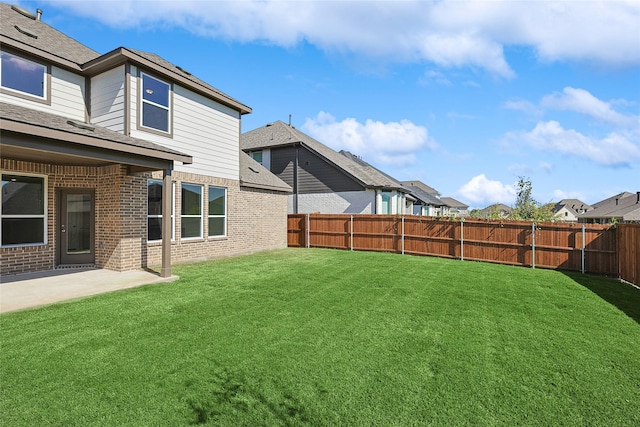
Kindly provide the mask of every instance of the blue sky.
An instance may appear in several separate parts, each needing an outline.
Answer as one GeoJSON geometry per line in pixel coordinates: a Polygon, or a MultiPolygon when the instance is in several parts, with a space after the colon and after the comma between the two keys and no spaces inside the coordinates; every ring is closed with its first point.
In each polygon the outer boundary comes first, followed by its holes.
{"type": "Polygon", "coordinates": [[[279,119],[287,123],[291,113],[293,125],[336,150],[348,150],[399,180],[421,180],[446,195],[480,208],[498,202],[513,205],[519,175],[531,179],[534,198],[543,203],[574,197],[591,204],[622,191],[640,192],[640,1],[321,1],[128,1],[18,1],[22,7],[43,9],[43,21],[103,54],[121,45],[158,54],[254,109],[242,119],[245,132],[279,119]]]}

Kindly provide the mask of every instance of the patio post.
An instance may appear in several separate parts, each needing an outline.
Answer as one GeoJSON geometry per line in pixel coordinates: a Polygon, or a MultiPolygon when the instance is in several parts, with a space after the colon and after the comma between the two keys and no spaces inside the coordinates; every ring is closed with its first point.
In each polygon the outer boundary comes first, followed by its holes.
{"type": "Polygon", "coordinates": [[[171,168],[163,170],[162,205],[162,263],[160,277],[172,277],[171,262],[171,249],[172,223],[171,219],[172,213],[172,187],[171,176],[172,170],[171,168]]]}

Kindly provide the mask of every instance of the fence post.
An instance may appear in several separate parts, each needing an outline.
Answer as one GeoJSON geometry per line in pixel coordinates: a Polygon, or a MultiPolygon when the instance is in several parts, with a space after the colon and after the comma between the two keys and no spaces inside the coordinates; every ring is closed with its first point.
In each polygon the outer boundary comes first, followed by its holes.
{"type": "Polygon", "coordinates": [[[353,232],[353,223],[354,217],[352,214],[350,217],[350,250],[353,251],[353,237],[354,239],[353,232]]]}
{"type": "Polygon", "coordinates": [[[401,254],[403,254],[404,256],[405,250],[405,242],[404,238],[405,234],[405,218],[403,214],[402,218],[401,233],[402,233],[401,238],[401,254]]]}
{"type": "Polygon", "coordinates": [[[464,218],[462,218],[460,223],[461,225],[461,234],[460,238],[461,242],[461,260],[464,260],[464,218]]]}
{"type": "Polygon", "coordinates": [[[536,269],[535,268],[535,232],[536,228],[535,226],[535,222],[532,222],[532,268],[536,269]]]}
{"type": "Polygon", "coordinates": [[[305,241],[307,249],[308,248],[310,248],[310,214],[307,214],[306,217],[306,228],[305,226],[306,232],[305,241]]]}
{"type": "Polygon", "coordinates": [[[583,223],[582,228],[582,239],[581,258],[581,273],[584,274],[585,272],[585,226],[583,223]]]}

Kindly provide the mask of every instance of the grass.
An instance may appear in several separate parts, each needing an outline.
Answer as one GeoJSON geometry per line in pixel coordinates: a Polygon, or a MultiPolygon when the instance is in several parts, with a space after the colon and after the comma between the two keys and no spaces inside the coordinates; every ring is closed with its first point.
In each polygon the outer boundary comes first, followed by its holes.
{"type": "Polygon", "coordinates": [[[313,249],[291,249],[174,268],[182,278],[174,283],[144,287],[26,311],[5,314],[0,317],[0,426],[73,425],[138,426],[221,425],[237,426],[308,425],[382,426],[435,425],[546,425],[640,426],[640,291],[608,278],[471,262],[384,254],[313,249]]]}

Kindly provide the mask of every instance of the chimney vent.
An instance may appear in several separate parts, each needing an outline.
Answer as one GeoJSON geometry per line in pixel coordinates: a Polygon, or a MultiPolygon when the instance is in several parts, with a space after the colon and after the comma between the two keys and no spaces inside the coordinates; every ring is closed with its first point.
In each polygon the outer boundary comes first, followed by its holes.
{"type": "Polygon", "coordinates": [[[617,207],[619,199],[620,198],[616,198],[615,200],[615,204],[617,207]]]}
{"type": "Polygon", "coordinates": [[[41,21],[41,17],[43,13],[42,9],[38,8],[36,10],[36,19],[37,21],[41,21]]]}
{"type": "Polygon", "coordinates": [[[638,191],[637,194],[637,199],[636,204],[640,204],[640,191],[638,191]]]}

